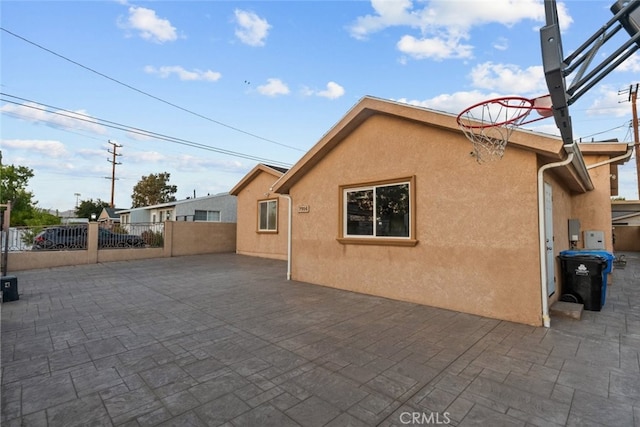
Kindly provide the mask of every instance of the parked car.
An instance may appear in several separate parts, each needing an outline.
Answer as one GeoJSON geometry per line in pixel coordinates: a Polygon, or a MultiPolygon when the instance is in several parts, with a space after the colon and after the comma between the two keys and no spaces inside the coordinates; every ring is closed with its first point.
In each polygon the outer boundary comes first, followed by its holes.
{"type": "Polygon", "coordinates": [[[54,227],[49,227],[43,230],[35,236],[32,248],[34,250],[61,249],[82,249],[86,248],[86,226],[58,226],[54,227]]]}
{"type": "MultiPolygon", "coordinates": [[[[78,226],[61,226],[49,227],[37,234],[33,243],[33,250],[62,249],[86,249],[87,245],[87,225],[80,225],[78,226]]],[[[144,247],[145,243],[141,236],[115,233],[109,230],[100,228],[98,231],[98,248],[123,247],[144,247]]]]}
{"type": "Polygon", "coordinates": [[[100,228],[98,236],[98,245],[100,248],[107,247],[144,247],[145,243],[141,236],[134,235],[122,234],[114,233],[106,229],[100,228]]]}

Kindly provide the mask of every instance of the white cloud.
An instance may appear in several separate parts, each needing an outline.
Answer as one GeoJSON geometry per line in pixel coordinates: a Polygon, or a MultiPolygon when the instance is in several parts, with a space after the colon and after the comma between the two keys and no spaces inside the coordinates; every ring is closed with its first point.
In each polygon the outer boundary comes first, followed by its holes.
{"type": "Polygon", "coordinates": [[[633,72],[637,73],[640,72],[640,55],[636,53],[630,57],[616,68],[615,70],[619,72],[633,72]]]}
{"type": "Polygon", "coordinates": [[[245,168],[245,167],[241,162],[232,160],[223,160],[192,156],[193,155],[182,154],[184,155],[175,156],[172,160],[178,170],[182,170],[191,172],[196,171],[210,171],[213,169],[220,171],[232,172],[236,172],[245,168]]]}
{"type": "MultiPolygon", "coordinates": [[[[383,0],[370,0],[375,14],[358,17],[348,29],[352,37],[362,40],[367,38],[370,34],[392,27],[408,27],[417,34],[406,34],[400,38],[397,47],[400,51],[417,59],[433,58],[437,60],[448,58],[468,58],[472,56],[473,46],[465,43],[469,36],[472,28],[488,24],[496,24],[511,26],[524,20],[530,20],[541,23],[545,22],[544,5],[538,0],[501,0],[464,2],[464,10],[461,14],[461,3],[457,1],[445,0],[418,1],[404,0],[393,1],[383,0]]],[[[568,14],[564,3],[557,3],[559,22],[564,30],[574,21],[568,14]]],[[[499,49],[505,46],[504,40],[494,46],[499,49]]]]}
{"type": "Polygon", "coordinates": [[[134,163],[158,163],[166,161],[170,159],[170,158],[163,154],[155,151],[133,151],[127,153],[127,161],[134,163]]]}
{"type": "Polygon", "coordinates": [[[87,159],[91,159],[95,157],[103,157],[106,151],[106,146],[105,149],[89,149],[83,148],[75,151],[74,154],[82,158],[87,159]]]}
{"type": "Polygon", "coordinates": [[[343,87],[336,83],[332,81],[327,83],[327,90],[319,91],[317,96],[324,97],[331,99],[335,99],[339,98],[344,95],[345,91],[343,87]]]}
{"type": "Polygon", "coordinates": [[[369,34],[379,31],[391,26],[399,26],[420,27],[422,19],[419,11],[412,11],[413,4],[411,0],[385,1],[387,0],[371,0],[371,4],[376,14],[358,17],[355,22],[348,29],[352,37],[359,39],[366,39],[369,34]]]}
{"type": "Polygon", "coordinates": [[[418,39],[410,35],[404,35],[397,44],[398,50],[416,59],[420,59],[431,58],[435,60],[440,60],[454,58],[471,58],[473,46],[469,45],[461,44],[460,41],[452,38],[444,39],[436,37],[428,39],[426,38],[418,39]]]}
{"type": "Polygon", "coordinates": [[[169,41],[175,41],[178,37],[175,27],[171,26],[170,20],[159,18],[154,10],[141,7],[130,6],[128,11],[129,15],[125,22],[118,22],[121,28],[138,31],[140,35],[143,39],[158,43],[163,43],[169,41]]]}
{"type": "Polygon", "coordinates": [[[68,153],[63,143],[55,140],[35,140],[13,139],[2,139],[0,145],[4,148],[8,148],[18,150],[27,150],[31,152],[37,152],[45,155],[48,157],[58,158],[67,156],[68,153]]]}
{"type": "Polygon", "coordinates": [[[597,94],[598,97],[594,100],[588,108],[587,113],[588,116],[607,116],[624,117],[631,114],[631,108],[629,103],[620,102],[624,100],[618,92],[618,90],[606,85],[598,87],[597,94]]]}
{"type": "Polygon", "coordinates": [[[232,172],[242,171],[247,167],[240,162],[233,160],[223,160],[185,154],[180,154],[168,155],[155,151],[133,151],[126,153],[127,164],[141,164],[145,165],[152,164],[160,164],[168,168],[175,169],[175,171],[187,172],[191,173],[205,171],[209,172],[212,170],[232,172]]]}
{"type": "Polygon", "coordinates": [[[234,13],[235,13],[237,27],[235,33],[238,38],[244,43],[251,46],[264,46],[266,38],[271,27],[267,20],[259,17],[258,15],[252,12],[236,9],[234,13]]]}
{"type": "Polygon", "coordinates": [[[150,74],[156,74],[162,78],[167,78],[173,74],[177,75],[180,80],[187,81],[208,81],[215,82],[221,78],[221,73],[208,70],[204,71],[197,69],[191,71],[187,70],[180,66],[162,66],[158,68],[148,65],[150,66],[145,66],[144,71],[150,74]]]}
{"type": "Polygon", "coordinates": [[[259,86],[257,89],[260,94],[274,97],[280,95],[286,95],[290,93],[290,91],[286,84],[279,79],[275,78],[267,78],[267,84],[259,86]]]}
{"type": "Polygon", "coordinates": [[[496,41],[494,41],[492,46],[497,50],[504,51],[508,49],[509,47],[509,40],[503,37],[499,37],[496,41]]]}
{"type": "Polygon", "coordinates": [[[464,110],[466,108],[477,103],[500,96],[502,94],[496,93],[488,93],[477,91],[461,91],[451,94],[442,94],[430,99],[420,100],[410,100],[406,98],[402,98],[397,100],[399,102],[440,111],[457,114],[464,110]]]}
{"type": "Polygon", "coordinates": [[[1,112],[13,115],[19,118],[32,122],[41,122],[52,127],[58,128],[84,130],[100,134],[105,134],[107,129],[103,126],[98,124],[96,120],[88,115],[85,110],[79,110],[72,112],[59,110],[54,112],[46,111],[47,107],[32,102],[28,102],[21,105],[6,104],[0,108],[1,112]]]}
{"type": "Polygon", "coordinates": [[[331,81],[327,83],[325,90],[316,91],[312,89],[305,87],[300,91],[303,96],[314,96],[324,97],[330,99],[336,99],[341,97],[346,93],[343,87],[335,82],[331,81]]]}
{"type": "Polygon", "coordinates": [[[508,64],[498,64],[491,62],[485,62],[474,67],[470,74],[472,84],[475,88],[484,89],[502,92],[504,94],[530,94],[534,96],[542,95],[548,92],[544,78],[543,66],[532,66],[522,70],[518,65],[508,64]]]}
{"type": "Polygon", "coordinates": [[[125,132],[127,139],[132,139],[138,141],[153,141],[155,138],[153,136],[145,134],[132,132],[125,132]]]}

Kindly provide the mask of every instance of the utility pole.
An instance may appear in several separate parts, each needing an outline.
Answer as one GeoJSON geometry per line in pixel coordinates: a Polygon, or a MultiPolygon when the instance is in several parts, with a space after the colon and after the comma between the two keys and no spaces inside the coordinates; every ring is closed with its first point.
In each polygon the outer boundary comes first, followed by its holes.
{"type": "Polygon", "coordinates": [[[639,84],[631,84],[628,90],[620,91],[619,94],[622,94],[628,91],[628,100],[631,104],[632,108],[632,123],[634,139],[634,144],[636,164],[636,170],[638,190],[638,196],[640,199],[640,146],[639,127],[637,107],[637,99],[639,84]]]}
{"type": "Polygon", "coordinates": [[[634,135],[634,143],[636,162],[636,170],[638,189],[638,196],[640,200],[640,142],[638,125],[637,102],[638,84],[630,86],[629,100],[632,105],[632,119],[634,135]]]}
{"type": "Polygon", "coordinates": [[[111,194],[110,207],[113,208],[115,207],[114,202],[115,179],[115,166],[121,164],[121,162],[116,162],[116,157],[123,155],[117,153],[117,148],[121,148],[123,146],[116,143],[110,140],[107,142],[113,146],[113,151],[107,150],[112,155],[112,159],[108,159],[106,160],[112,164],[111,188],[111,194]]]}

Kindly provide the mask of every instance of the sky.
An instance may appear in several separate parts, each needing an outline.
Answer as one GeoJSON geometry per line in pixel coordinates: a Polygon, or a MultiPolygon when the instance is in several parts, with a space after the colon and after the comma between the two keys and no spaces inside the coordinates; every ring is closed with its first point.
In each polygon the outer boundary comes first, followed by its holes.
{"type": "MultiPolygon", "coordinates": [[[[275,1],[4,1],[0,2],[0,85],[0,146],[3,164],[27,166],[35,172],[28,185],[42,209],[72,210],[78,201],[92,199],[110,202],[113,153],[115,148],[115,206],[129,208],[134,185],[144,176],[168,171],[178,199],[227,192],[259,162],[285,167],[293,165],[364,96],[372,96],[457,114],[472,104],[495,97],[511,95],[532,98],[546,94],[539,31],[545,22],[542,0],[469,0],[275,1]]],[[[574,137],[583,141],[617,139],[623,142],[632,142],[632,109],[627,90],[639,81],[640,54],[635,54],[595,85],[570,107],[574,137]]],[[[575,50],[610,19],[613,0],[568,0],[557,3],[565,56],[575,50]]],[[[635,157],[619,170],[620,197],[638,199],[635,157]]],[[[594,65],[608,56],[630,37],[621,30],[595,54],[594,65]]],[[[558,135],[553,118],[527,125],[533,130],[558,135]]]]}

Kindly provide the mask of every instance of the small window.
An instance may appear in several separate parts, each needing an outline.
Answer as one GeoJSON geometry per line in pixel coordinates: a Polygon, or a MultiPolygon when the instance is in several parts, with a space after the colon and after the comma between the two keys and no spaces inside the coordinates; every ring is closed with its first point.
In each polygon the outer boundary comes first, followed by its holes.
{"type": "Polygon", "coordinates": [[[342,243],[382,244],[391,243],[406,245],[415,245],[414,228],[414,205],[413,196],[414,178],[409,178],[404,180],[392,181],[341,187],[342,200],[341,205],[341,235],[338,240],[342,243]]]}
{"type": "Polygon", "coordinates": [[[220,222],[221,218],[220,211],[211,211],[199,210],[195,210],[194,215],[194,221],[196,221],[220,222]]]}
{"type": "Polygon", "coordinates": [[[278,207],[277,200],[266,200],[259,202],[258,223],[258,231],[265,232],[270,232],[277,231],[277,211],[278,207]]]}

